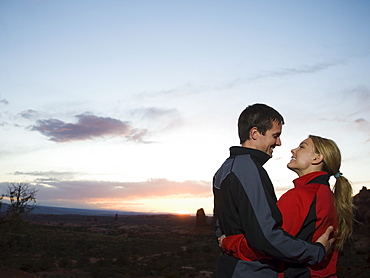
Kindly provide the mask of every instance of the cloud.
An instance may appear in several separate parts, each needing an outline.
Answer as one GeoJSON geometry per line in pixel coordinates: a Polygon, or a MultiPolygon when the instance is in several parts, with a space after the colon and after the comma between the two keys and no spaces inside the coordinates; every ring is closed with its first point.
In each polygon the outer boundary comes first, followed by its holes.
{"type": "Polygon", "coordinates": [[[323,102],[321,107],[324,114],[330,114],[331,116],[327,116],[319,118],[319,120],[324,120],[331,121],[361,125],[367,125],[370,123],[368,119],[370,115],[370,88],[363,86],[357,86],[349,89],[346,89],[339,93],[335,92],[327,95],[326,97],[331,99],[336,100],[336,105],[330,105],[329,106],[327,102],[323,102]],[[332,112],[328,113],[328,108],[331,108],[332,112]],[[337,113],[339,109],[341,112],[337,113]]]}
{"type": "Polygon", "coordinates": [[[44,198],[55,198],[74,199],[107,198],[125,200],[132,200],[140,198],[155,198],[167,196],[179,196],[188,197],[192,196],[201,197],[208,197],[212,195],[210,182],[200,181],[190,181],[178,182],[165,179],[151,179],[147,181],[139,182],[121,182],[99,181],[64,181],[47,179],[43,179],[42,184],[38,184],[42,187],[52,187],[54,190],[40,189],[40,194],[42,194],[44,198]]]}
{"type": "Polygon", "coordinates": [[[36,184],[41,187],[55,188],[58,189],[52,193],[58,195],[62,194],[64,198],[82,198],[79,196],[86,196],[86,198],[94,198],[98,197],[107,198],[113,198],[117,197],[121,199],[152,198],[167,196],[193,196],[202,197],[212,195],[210,182],[189,180],[181,182],[173,181],[166,179],[151,179],[139,182],[121,182],[86,180],[73,180],[75,176],[82,173],[75,172],[49,171],[34,171],[26,172],[16,171],[13,175],[21,175],[35,177],[31,184],[36,184]]]}
{"type": "Polygon", "coordinates": [[[359,118],[354,121],[358,126],[361,129],[359,130],[364,130],[366,133],[367,131],[368,137],[365,141],[365,143],[369,143],[370,141],[370,133],[368,132],[370,129],[370,122],[368,121],[363,118],[359,118]]]}
{"type": "Polygon", "coordinates": [[[337,65],[340,63],[336,63],[320,63],[312,65],[304,65],[300,67],[294,68],[282,68],[278,70],[268,71],[263,72],[250,77],[245,77],[237,78],[225,84],[222,88],[231,88],[242,85],[248,82],[257,81],[263,79],[279,77],[279,78],[305,74],[311,74],[328,69],[329,68],[337,65]]]}
{"type": "Polygon", "coordinates": [[[5,104],[3,105],[8,105],[9,103],[6,99],[2,99],[1,101],[0,99],[0,103],[5,104]]]}
{"type": "Polygon", "coordinates": [[[355,123],[360,124],[368,124],[368,123],[365,119],[361,118],[358,119],[357,120],[356,118],[355,123]]]}
{"type": "Polygon", "coordinates": [[[164,109],[153,107],[146,107],[148,108],[137,109],[133,111],[133,114],[141,114],[142,116],[143,117],[153,119],[153,118],[155,119],[160,118],[165,116],[170,115],[170,116],[177,113],[177,110],[175,109],[164,109]]]}
{"type": "Polygon", "coordinates": [[[310,65],[305,65],[299,68],[288,68],[282,69],[278,71],[274,71],[270,72],[270,75],[276,77],[293,75],[302,74],[309,74],[328,69],[329,68],[338,64],[339,63],[318,63],[320,64],[310,65]]]}
{"type": "MultiPolygon", "coordinates": [[[[188,204],[196,200],[196,208],[204,206],[212,197],[212,187],[210,181],[191,180],[180,182],[163,179],[152,179],[140,182],[120,182],[84,180],[76,181],[64,181],[53,178],[43,178],[34,180],[31,185],[35,185],[38,191],[36,197],[38,204],[45,205],[78,208],[113,209],[136,211],[147,211],[151,208],[160,212],[164,203],[172,203],[171,208],[164,209],[168,211],[178,210],[179,203],[188,204]]],[[[5,190],[8,183],[0,183],[0,189],[5,190]]]]}
{"type": "Polygon", "coordinates": [[[83,114],[74,116],[78,119],[77,123],[67,123],[57,119],[38,120],[36,124],[30,128],[33,131],[37,131],[49,138],[50,141],[59,142],[59,143],[75,141],[88,140],[109,136],[112,137],[124,137],[128,140],[137,142],[146,143],[143,139],[147,132],[147,130],[133,128],[130,122],[124,122],[120,120],[107,117],[100,117],[89,114],[83,114]]]}
{"type": "Polygon", "coordinates": [[[48,177],[47,181],[48,180],[67,179],[71,179],[75,177],[78,173],[74,172],[67,172],[47,171],[39,171],[23,172],[17,171],[12,174],[14,175],[32,176],[37,177],[48,177]]]}
{"type": "Polygon", "coordinates": [[[174,88],[160,90],[156,91],[145,91],[135,94],[135,98],[140,99],[141,99],[163,97],[169,98],[167,97],[185,97],[189,95],[191,95],[198,94],[202,89],[202,87],[188,83],[174,88]]]}
{"type": "Polygon", "coordinates": [[[132,111],[132,115],[137,117],[143,122],[147,122],[150,127],[156,131],[161,130],[171,130],[180,126],[183,124],[179,111],[176,109],[164,109],[153,107],[146,107],[144,108],[136,109],[132,111]]]}
{"type": "Polygon", "coordinates": [[[363,115],[369,116],[370,108],[370,88],[369,88],[365,86],[358,86],[351,89],[343,91],[340,96],[341,98],[340,102],[347,106],[351,107],[350,113],[346,116],[348,117],[352,117],[354,116],[359,117],[363,117],[363,115]]]}
{"type": "Polygon", "coordinates": [[[38,113],[37,111],[30,109],[27,110],[22,112],[21,112],[18,114],[20,117],[28,119],[33,119],[35,115],[39,114],[38,113]]]}
{"type": "MultiPolygon", "coordinates": [[[[147,208],[143,210],[144,207],[148,207],[150,202],[175,202],[173,200],[179,200],[176,202],[191,202],[196,198],[198,201],[197,206],[204,206],[204,204],[198,202],[204,202],[212,197],[212,191],[211,182],[190,180],[188,181],[178,182],[165,179],[155,179],[139,182],[121,182],[99,181],[59,181],[55,179],[41,179],[32,183],[38,189],[37,198],[38,203],[42,205],[47,205],[80,208],[98,208],[143,211],[147,211],[147,208]]],[[[160,208],[153,207],[151,208],[156,210],[160,208]]],[[[173,205],[176,210],[176,203],[173,205]]]]}

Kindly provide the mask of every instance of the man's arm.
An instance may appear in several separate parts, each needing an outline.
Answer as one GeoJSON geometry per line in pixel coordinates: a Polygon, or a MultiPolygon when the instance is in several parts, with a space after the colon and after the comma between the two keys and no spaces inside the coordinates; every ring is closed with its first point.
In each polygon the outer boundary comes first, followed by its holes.
{"type": "MultiPolygon", "coordinates": [[[[265,255],[278,259],[297,263],[306,262],[310,264],[315,264],[321,261],[325,255],[325,247],[326,243],[325,239],[319,243],[309,243],[295,238],[284,231],[280,228],[277,219],[278,208],[272,198],[266,195],[269,189],[262,183],[259,170],[252,161],[244,161],[238,164],[245,167],[234,167],[233,172],[236,180],[230,181],[229,185],[234,184],[235,188],[232,189],[234,193],[233,197],[239,213],[239,217],[244,235],[251,247],[256,249],[265,255]]],[[[227,186],[224,190],[230,190],[227,186]]],[[[230,234],[238,234],[231,232],[230,234]]]]}
{"type": "MultiPolygon", "coordinates": [[[[235,257],[242,260],[249,261],[253,261],[260,260],[264,258],[272,258],[262,254],[262,253],[257,250],[252,248],[248,243],[245,238],[243,234],[239,234],[233,235],[227,237],[224,235],[218,238],[219,245],[226,253],[235,257]]],[[[330,226],[323,235],[322,234],[316,242],[322,244],[325,248],[327,255],[332,251],[332,247],[335,239],[334,237],[330,238],[333,230],[333,226],[330,226]]]]}

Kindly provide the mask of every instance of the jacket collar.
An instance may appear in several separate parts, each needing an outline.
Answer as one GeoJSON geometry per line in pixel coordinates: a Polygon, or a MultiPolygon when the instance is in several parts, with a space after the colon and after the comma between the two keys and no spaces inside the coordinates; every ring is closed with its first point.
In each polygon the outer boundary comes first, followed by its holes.
{"type": "Polygon", "coordinates": [[[263,165],[270,159],[270,156],[264,152],[259,150],[245,147],[238,146],[234,146],[230,148],[230,157],[234,157],[238,155],[250,155],[257,160],[257,162],[263,165]]]}
{"type": "Polygon", "coordinates": [[[326,185],[329,185],[329,177],[330,177],[328,173],[323,171],[315,171],[317,172],[312,172],[297,178],[294,180],[293,181],[295,187],[303,186],[310,183],[318,183],[326,185]]]}

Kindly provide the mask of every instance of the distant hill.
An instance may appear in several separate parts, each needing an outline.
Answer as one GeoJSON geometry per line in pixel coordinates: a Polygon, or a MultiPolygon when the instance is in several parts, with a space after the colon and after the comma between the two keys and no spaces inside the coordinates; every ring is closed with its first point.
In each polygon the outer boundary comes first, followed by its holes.
{"type": "MultiPolygon", "coordinates": [[[[156,214],[154,213],[133,212],[129,211],[109,210],[97,209],[86,209],[70,208],[60,207],[40,206],[36,206],[31,212],[31,214],[42,214],[65,215],[83,215],[106,216],[111,216],[116,214],[123,215],[131,215],[156,214]]],[[[4,203],[2,205],[1,212],[5,212],[7,210],[8,204],[4,203]]]]}

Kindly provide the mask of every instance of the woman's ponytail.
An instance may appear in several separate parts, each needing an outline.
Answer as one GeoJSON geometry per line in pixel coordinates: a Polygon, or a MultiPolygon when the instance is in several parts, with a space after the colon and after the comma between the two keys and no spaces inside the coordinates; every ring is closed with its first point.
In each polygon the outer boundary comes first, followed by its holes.
{"type": "Polygon", "coordinates": [[[323,162],[322,171],[326,171],[329,175],[333,175],[336,179],[336,182],[333,188],[334,194],[334,200],[338,218],[337,239],[335,244],[338,250],[344,249],[343,248],[345,241],[351,236],[353,228],[354,210],[352,194],[352,187],[349,181],[343,175],[340,171],[341,161],[341,154],[339,148],[333,140],[311,135],[309,136],[313,141],[316,151],[324,156],[323,162]]]}
{"type": "Polygon", "coordinates": [[[333,189],[334,191],[334,197],[335,205],[338,217],[338,235],[336,243],[336,248],[340,250],[343,249],[344,244],[347,239],[351,236],[353,229],[353,208],[352,187],[349,181],[342,175],[336,178],[336,182],[333,189]]]}

